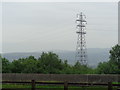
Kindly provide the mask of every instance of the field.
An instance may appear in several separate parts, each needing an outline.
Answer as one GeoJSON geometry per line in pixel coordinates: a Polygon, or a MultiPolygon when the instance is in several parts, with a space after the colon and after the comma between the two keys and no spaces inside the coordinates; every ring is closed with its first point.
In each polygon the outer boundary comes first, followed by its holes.
{"type": "MultiPolygon", "coordinates": [[[[70,86],[69,85],[68,90],[108,90],[108,87],[102,87],[98,86],[100,87],[96,86],[84,87],[74,86],[70,86]]],[[[3,90],[5,88],[9,88],[14,89],[14,88],[18,89],[20,88],[23,89],[21,88],[25,89],[23,88],[30,89],[31,87],[31,85],[24,85],[10,84],[3,84],[2,86],[3,90]]],[[[42,86],[40,85],[36,85],[36,88],[47,90],[48,89],[60,90],[64,90],[64,87],[63,86],[59,86],[55,85],[56,86],[51,85],[53,86],[49,85],[42,86]]],[[[117,87],[114,87],[113,90],[117,90],[117,87]]]]}
{"type": "MultiPolygon", "coordinates": [[[[77,86],[69,85],[68,88],[68,90],[108,90],[108,86],[77,86]]],[[[2,86],[3,90],[6,89],[14,89],[12,90],[17,89],[24,89],[31,90],[32,86],[33,85],[27,84],[3,84],[2,86]]],[[[37,90],[40,90],[38,89],[43,90],[54,90],[52,89],[57,90],[64,90],[64,86],[62,85],[44,85],[36,84],[35,87],[37,90]]],[[[117,90],[117,87],[112,87],[112,90],[117,90]]],[[[115,85],[117,82],[114,82],[115,85]]]]}

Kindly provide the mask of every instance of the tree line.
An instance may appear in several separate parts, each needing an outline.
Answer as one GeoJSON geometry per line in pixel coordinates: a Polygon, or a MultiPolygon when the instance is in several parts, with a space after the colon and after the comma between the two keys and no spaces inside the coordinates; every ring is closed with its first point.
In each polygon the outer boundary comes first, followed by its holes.
{"type": "Polygon", "coordinates": [[[16,60],[14,60],[11,62],[7,59],[1,56],[0,57],[1,61],[2,59],[2,73],[33,73],[50,74],[120,74],[120,45],[116,45],[109,51],[110,55],[109,60],[106,62],[100,62],[96,68],[92,68],[86,65],[81,65],[78,61],[73,65],[68,64],[68,61],[66,60],[61,60],[58,55],[52,52],[48,52],[48,53],[43,52],[39,58],[35,58],[34,56],[30,56],[25,58],[20,58],[16,60]]]}

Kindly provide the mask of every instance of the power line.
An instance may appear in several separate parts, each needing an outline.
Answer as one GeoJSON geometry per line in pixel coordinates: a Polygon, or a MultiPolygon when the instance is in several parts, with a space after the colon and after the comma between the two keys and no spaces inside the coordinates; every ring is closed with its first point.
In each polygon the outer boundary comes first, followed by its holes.
{"type": "Polygon", "coordinates": [[[85,28],[86,30],[86,25],[87,23],[85,19],[86,17],[82,12],[79,14],[77,14],[77,20],[76,18],[77,28],[76,26],[77,30],[76,32],[78,36],[77,41],[76,52],[76,56],[75,57],[77,61],[78,61],[83,65],[87,65],[87,55],[86,42],[85,37],[86,33],[85,28]]]}

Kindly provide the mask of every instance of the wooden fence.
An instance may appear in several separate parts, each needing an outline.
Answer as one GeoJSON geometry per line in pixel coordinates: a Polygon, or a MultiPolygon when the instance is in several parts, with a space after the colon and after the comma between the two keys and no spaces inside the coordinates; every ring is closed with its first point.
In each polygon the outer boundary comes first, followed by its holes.
{"type": "MultiPolygon", "coordinates": [[[[64,90],[68,90],[68,87],[71,86],[79,86],[83,87],[96,86],[107,86],[108,88],[108,90],[112,90],[114,86],[115,86],[119,87],[118,86],[120,87],[120,84],[112,84],[112,82],[104,83],[80,83],[76,82],[78,83],[73,82],[75,83],[66,81],[62,82],[41,82],[33,80],[29,81],[2,81],[3,84],[31,84],[31,89],[30,90],[37,90],[36,85],[36,84],[41,85],[60,85],[64,86],[64,90]]],[[[19,90],[19,89],[20,88],[16,89],[12,88],[11,90],[19,90]]],[[[29,89],[23,89],[21,88],[20,90],[27,90],[29,89]]],[[[4,89],[1,90],[8,90],[8,87],[7,89],[4,88],[4,89]]],[[[120,88],[119,88],[116,90],[120,90],[120,88]]]]}
{"type": "Polygon", "coordinates": [[[63,81],[65,80],[69,82],[80,82],[78,81],[83,82],[91,82],[100,83],[115,82],[120,82],[120,75],[112,74],[33,74],[17,73],[3,73],[2,76],[2,80],[7,81],[7,80],[14,81],[25,81],[29,80],[44,81],[63,81]]]}

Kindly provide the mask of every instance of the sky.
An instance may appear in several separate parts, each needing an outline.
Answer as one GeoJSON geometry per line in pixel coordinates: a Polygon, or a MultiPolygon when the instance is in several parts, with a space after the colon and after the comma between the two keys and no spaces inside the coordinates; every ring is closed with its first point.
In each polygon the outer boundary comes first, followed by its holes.
{"type": "Polygon", "coordinates": [[[110,48],[116,44],[118,43],[118,8],[117,3],[109,2],[88,2],[84,3],[80,2],[37,2],[39,3],[33,2],[15,2],[4,2],[2,5],[2,30],[3,28],[2,35],[2,46],[2,52],[34,52],[54,50],[70,50],[75,51],[76,49],[77,36],[76,31],[76,26],[77,24],[75,22],[76,18],[76,14],[83,12],[86,16],[87,23],[86,28],[86,33],[87,31],[86,38],[86,42],[87,48],[110,48]]]}
{"type": "Polygon", "coordinates": [[[0,54],[2,51],[2,3],[0,3],[0,54]]]}

